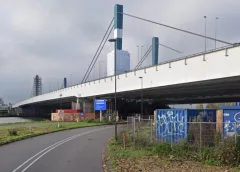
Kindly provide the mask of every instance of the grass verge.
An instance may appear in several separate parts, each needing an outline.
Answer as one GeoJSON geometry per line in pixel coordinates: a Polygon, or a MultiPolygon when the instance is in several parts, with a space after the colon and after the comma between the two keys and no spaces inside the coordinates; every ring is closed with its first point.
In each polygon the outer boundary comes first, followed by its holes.
{"type": "Polygon", "coordinates": [[[106,123],[94,122],[90,123],[86,122],[75,122],[71,123],[65,123],[67,124],[62,123],[61,122],[58,128],[58,123],[52,123],[48,125],[41,126],[34,126],[30,127],[26,126],[14,127],[14,124],[13,127],[11,129],[7,128],[4,128],[0,129],[0,145],[2,145],[16,141],[22,140],[28,138],[37,136],[50,133],[66,130],[78,128],[87,127],[97,126],[106,125],[106,123]]]}
{"type": "Polygon", "coordinates": [[[232,140],[226,140],[227,143],[223,143],[215,148],[211,148],[207,147],[201,150],[201,152],[195,147],[186,143],[177,144],[172,146],[167,143],[158,143],[146,144],[145,140],[141,139],[137,139],[137,143],[133,143],[131,140],[131,136],[126,134],[126,145],[124,149],[123,144],[122,133],[119,133],[118,140],[110,139],[108,146],[108,160],[110,163],[112,169],[117,172],[120,171],[187,171],[216,171],[220,172],[231,171],[240,171],[240,166],[238,156],[238,149],[237,145],[232,145],[232,140]]]}

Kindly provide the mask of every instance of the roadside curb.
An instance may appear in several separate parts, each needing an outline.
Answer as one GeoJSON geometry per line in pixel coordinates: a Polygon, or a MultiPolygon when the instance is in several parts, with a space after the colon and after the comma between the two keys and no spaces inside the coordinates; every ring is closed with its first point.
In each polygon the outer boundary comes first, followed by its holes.
{"type": "Polygon", "coordinates": [[[114,172],[114,171],[111,166],[109,159],[108,152],[108,146],[111,139],[111,137],[106,144],[104,146],[102,153],[102,163],[103,171],[106,172],[114,172]]]}

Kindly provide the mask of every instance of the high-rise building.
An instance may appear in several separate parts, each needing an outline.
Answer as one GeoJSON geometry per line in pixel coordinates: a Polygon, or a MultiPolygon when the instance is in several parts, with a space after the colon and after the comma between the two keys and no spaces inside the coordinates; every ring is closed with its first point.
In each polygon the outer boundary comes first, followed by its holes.
{"type": "MultiPolygon", "coordinates": [[[[116,74],[125,73],[123,72],[128,72],[130,69],[130,55],[128,51],[118,50],[117,49],[116,58],[116,74]]],[[[114,74],[115,56],[114,51],[114,49],[112,52],[108,53],[107,58],[107,76],[115,75],[114,74]]]]}
{"type": "Polygon", "coordinates": [[[42,94],[42,80],[37,74],[34,78],[33,87],[33,96],[37,96],[42,94]]]}

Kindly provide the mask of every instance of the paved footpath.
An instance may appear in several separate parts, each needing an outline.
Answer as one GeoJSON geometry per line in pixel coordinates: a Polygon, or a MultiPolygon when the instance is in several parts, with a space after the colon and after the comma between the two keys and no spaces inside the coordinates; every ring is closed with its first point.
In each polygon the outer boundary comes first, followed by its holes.
{"type": "Polygon", "coordinates": [[[102,153],[104,146],[107,142],[110,137],[114,135],[114,126],[109,126],[89,127],[63,131],[40,136],[31,138],[6,145],[0,146],[0,171],[3,172],[61,172],[102,172],[102,153]]]}

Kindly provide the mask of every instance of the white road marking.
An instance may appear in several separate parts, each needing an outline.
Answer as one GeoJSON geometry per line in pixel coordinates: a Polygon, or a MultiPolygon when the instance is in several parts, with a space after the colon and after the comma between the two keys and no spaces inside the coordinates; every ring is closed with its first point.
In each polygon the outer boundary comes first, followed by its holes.
{"type": "Polygon", "coordinates": [[[36,154],[27,160],[19,166],[14,170],[12,171],[15,172],[21,168],[23,166],[34,158],[37,157],[35,160],[30,163],[27,167],[22,170],[22,172],[24,172],[30,167],[37,161],[46,154],[57,147],[69,141],[81,136],[94,132],[110,128],[113,128],[111,127],[106,127],[104,128],[98,129],[86,132],[72,136],[55,143],[49,146],[36,154]],[[41,154],[42,153],[44,154],[41,154]]]}

